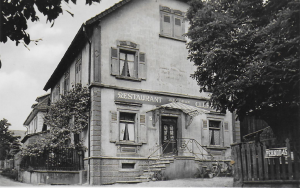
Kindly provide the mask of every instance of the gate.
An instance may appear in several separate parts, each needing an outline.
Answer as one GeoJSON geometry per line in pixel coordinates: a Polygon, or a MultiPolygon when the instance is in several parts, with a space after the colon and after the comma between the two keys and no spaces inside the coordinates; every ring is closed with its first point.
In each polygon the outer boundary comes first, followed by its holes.
{"type": "Polygon", "coordinates": [[[299,186],[300,172],[299,153],[296,149],[296,147],[291,150],[289,139],[286,139],[285,148],[286,146],[286,155],[282,155],[276,156],[271,157],[267,156],[267,146],[263,143],[257,143],[253,142],[233,144],[232,146],[232,157],[235,162],[234,167],[234,180],[235,184],[241,186],[245,185],[248,186],[253,186],[273,184],[290,185],[295,186],[299,186]]]}

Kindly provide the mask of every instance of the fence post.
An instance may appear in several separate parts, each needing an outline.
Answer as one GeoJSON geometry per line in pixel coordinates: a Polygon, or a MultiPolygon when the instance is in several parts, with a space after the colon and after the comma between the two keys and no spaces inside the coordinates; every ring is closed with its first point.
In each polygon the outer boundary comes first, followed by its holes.
{"type": "Polygon", "coordinates": [[[247,166],[246,162],[245,151],[245,145],[243,144],[241,144],[241,151],[242,165],[243,181],[247,181],[248,177],[247,179],[247,170],[246,166],[247,166]]]}
{"type": "Polygon", "coordinates": [[[264,142],[263,145],[263,150],[262,148],[263,156],[264,170],[264,180],[268,180],[269,179],[268,174],[268,159],[266,157],[266,146],[264,142]]]}
{"type": "Polygon", "coordinates": [[[242,181],[241,177],[238,170],[238,158],[237,147],[240,145],[236,145],[232,146],[232,148],[231,152],[232,152],[233,159],[235,162],[234,167],[233,165],[234,174],[233,172],[234,176],[234,180],[235,182],[239,182],[242,181]]]}
{"type": "Polygon", "coordinates": [[[276,179],[279,180],[280,180],[280,176],[281,178],[280,173],[280,161],[279,160],[281,159],[278,158],[273,159],[275,160],[275,164],[276,174],[276,179]]]}
{"type": "Polygon", "coordinates": [[[240,151],[241,153],[240,147],[241,147],[240,145],[242,144],[238,145],[237,145],[236,150],[236,154],[237,158],[236,156],[237,161],[236,159],[237,167],[237,172],[239,176],[239,180],[242,181],[243,181],[242,165],[241,160],[241,155],[240,151]]]}
{"type": "Polygon", "coordinates": [[[269,158],[270,164],[271,178],[273,181],[275,178],[275,173],[274,162],[274,158],[269,158]]]}
{"type": "Polygon", "coordinates": [[[253,162],[252,160],[253,164],[253,176],[254,180],[257,180],[257,165],[256,154],[256,150],[255,143],[252,143],[251,147],[252,151],[252,158],[253,162]]]}
{"type": "Polygon", "coordinates": [[[289,140],[288,138],[285,140],[288,154],[287,160],[288,158],[288,178],[289,180],[293,180],[293,176],[292,165],[291,156],[291,152],[289,140]]]}
{"type": "Polygon", "coordinates": [[[250,147],[249,143],[246,143],[247,160],[247,166],[248,172],[247,177],[248,175],[248,181],[251,181],[252,179],[252,173],[251,171],[252,167],[251,158],[250,151],[250,147]]]}
{"type": "Polygon", "coordinates": [[[259,180],[263,180],[264,176],[263,171],[263,161],[262,156],[263,158],[262,151],[261,152],[262,148],[260,144],[258,142],[258,145],[256,147],[257,151],[258,163],[258,167],[259,177],[258,175],[259,180]]]}

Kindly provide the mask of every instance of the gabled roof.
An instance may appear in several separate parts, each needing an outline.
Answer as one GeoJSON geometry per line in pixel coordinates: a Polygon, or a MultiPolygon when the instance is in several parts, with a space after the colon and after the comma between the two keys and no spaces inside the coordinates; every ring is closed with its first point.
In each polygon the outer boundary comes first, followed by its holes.
{"type": "Polygon", "coordinates": [[[46,111],[48,106],[48,100],[50,96],[48,94],[48,96],[44,98],[41,102],[38,103],[33,105],[32,107],[33,109],[26,119],[24,123],[24,125],[29,125],[32,120],[36,115],[39,111],[46,111]]]}
{"type": "Polygon", "coordinates": [[[39,102],[39,100],[50,95],[50,93],[46,93],[46,94],[39,96],[36,98],[36,101],[39,102]]]}
{"type": "Polygon", "coordinates": [[[87,41],[85,34],[84,27],[92,25],[104,17],[108,15],[117,9],[121,7],[127,3],[131,1],[132,0],[121,0],[121,1],[115,4],[111,7],[105,10],[101,13],[91,18],[84,23],[82,25],[78,31],[75,37],[68,48],[63,57],[44,87],[45,92],[46,91],[51,88],[58,82],[61,77],[61,76],[68,68],[72,63],[74,59],[76,54],[83,48],[87,41]]]}

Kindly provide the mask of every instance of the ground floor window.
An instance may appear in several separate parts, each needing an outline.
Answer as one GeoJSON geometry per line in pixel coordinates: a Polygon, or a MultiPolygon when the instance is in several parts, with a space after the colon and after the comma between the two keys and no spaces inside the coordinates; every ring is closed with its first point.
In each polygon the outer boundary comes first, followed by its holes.
{"type": "Polygon", "coordinates": [[[123,141],[134,141],[135,139],[135,115],[137,114],[131,113],[120,112],[120,140],[123,141]]]}
{"type": "Polygon", "coordinates": [[[209,141],[210,145],[220,145],[220,141],[221,137],[220,133],[221,121],[214,121],[210,120],[209,123],[209,141]]]}

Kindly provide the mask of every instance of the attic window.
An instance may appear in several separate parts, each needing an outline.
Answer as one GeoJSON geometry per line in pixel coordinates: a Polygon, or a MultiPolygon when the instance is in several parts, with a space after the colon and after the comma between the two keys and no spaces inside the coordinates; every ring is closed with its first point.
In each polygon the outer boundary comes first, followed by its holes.
{"type": "Polygon", "coordinates": [[[163,37],[180,40],[183,41],[184,39],[183,33],[184,34],[185,33],[184,14],[182,11],[178,10],[171,9],[167,7],[163,6],[160,6],[160,14],[161,18],[160,29],[160,36],[163,37]]]}

